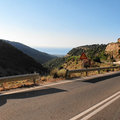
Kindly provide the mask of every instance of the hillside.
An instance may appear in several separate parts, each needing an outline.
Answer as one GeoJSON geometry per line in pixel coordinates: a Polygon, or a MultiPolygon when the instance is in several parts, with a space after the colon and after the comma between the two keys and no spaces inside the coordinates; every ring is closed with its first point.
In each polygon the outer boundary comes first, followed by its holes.
{"type": "Polygon", "coordinates": [[[20,74],[24,74],[36,72],[40,72],[38,73],[43,74],[48,71],[46,70],[48,69],[45,69],[42,65],[38,63],[33,59],[22,52],[6,42],[7,41],[0,40],[0,77],[3,76],[7,76],[20,74]]]}
{"type": "Polygon", "coordinates": [[[113,59],[113,61],[120,61],[120,37],[117,42],[113,43],[109,43],[106,48],[105,50],[106,54],[110,55],[109,56],[109,59],[113,59]]]}
{"type": "Polygon", "coordinates": [[[52,70],[54,68],[59,68],[63,65],[61,64],[64,64],[67,59],[67,57],[60,57],[62,58],[57,58],[50,61],[44,64],[44,67],[49,68],[47,69],[52,70]]]}
{"type": "Polygon", "coordinates": [[[34,59],[38,62],[42,64],[47,62],[57,57],[57,56],[52,55],[42,52],[39,51],[30,47],[20,43],[16,42],[7,41],[7,42],[21,51],[34,59]]]}
{"type": "Polygon", "coordinates": [[[93,59],[97,56],[99,56],[101,58],[105,59],[105,50],[107,45],[103,44],[99,45],[100,44],[94,44],[92,45],[80,46],[72,49],[72,50],[68,52],[68,55],[73,56],[79,56],[84,52],[85,52],[87,56],[91,59],[93,59]]]}
{"type": "Polygon", "coordinates": [[[105,52],[105,50],[107,45],[101,44],[102,45],[97,44],[93,44],[93,45],[80,46],[72,49],[73,50],[70,50],[66,56],[62,58],[58,58],[51,61],[47,62],[44,66],[50,69],[57,68],[62,68],[60,67],[68,68],[72,68],[73,65],[75,67],[73,68],[80,66],[81,66],[82,62],[81,60],[80,62],[80,57],[83,52],[85,52],[88,58],[95,62],[106,61],[108,56],[107,55],[105,52]],[[80,65],[77,64],[79,63],[80,65]]]}

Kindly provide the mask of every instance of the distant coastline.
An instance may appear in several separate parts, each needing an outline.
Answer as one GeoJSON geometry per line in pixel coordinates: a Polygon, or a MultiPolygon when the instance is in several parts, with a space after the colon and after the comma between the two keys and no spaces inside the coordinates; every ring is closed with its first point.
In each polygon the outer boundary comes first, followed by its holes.
{"type": "Polygon", "coordinates": [[[36,49],[42,52],[46,52],[46,53],[54,55],[63,56],[67,54],[72,48],[51,48],[43,47],[45,48],[39,47],[33,47],[36,49]]]}

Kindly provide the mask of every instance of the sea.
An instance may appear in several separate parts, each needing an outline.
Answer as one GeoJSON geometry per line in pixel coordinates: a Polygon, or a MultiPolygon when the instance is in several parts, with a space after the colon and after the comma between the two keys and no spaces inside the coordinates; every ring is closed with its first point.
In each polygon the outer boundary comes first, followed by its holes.
{"type": "Polygon", "coordinates": [[[50,48],[44,47],[46,48],[41,47],[37,47],[34,49],[40,50],[38,51],[44,52],[49,54],[61,56],[65,56],[72,48],[50,48]]]}

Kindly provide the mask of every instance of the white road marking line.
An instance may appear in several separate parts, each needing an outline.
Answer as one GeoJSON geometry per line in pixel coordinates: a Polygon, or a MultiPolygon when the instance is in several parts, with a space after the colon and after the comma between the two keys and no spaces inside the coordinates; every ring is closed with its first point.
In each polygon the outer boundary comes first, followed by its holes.
{"type": "Polygon", "coordinates": [[[27,91],[34,90],[41,88],[52,86],[66,83],[75,82],[81,80],[79,79],[75,80],[69,80],[60,82],[54,83],[49,84],[36,87],[26,89],[14,91],[8,92],[1,94],[0,95],[1,96],[12,94],[17,93],[23,92],[27,91]]]}
{"type": "Polygon", "coordinates": [[[118,96],[114,98],[105,104],[100,107],[89,114],[80,120],[87,120],[99,112],[105,108],[109,105],[113,103],[115,101],[120,98],[120,95],[118,95],[118,96]]]}
{"type": "Polygon", "coordinates": [[[68,120],[76,120],[84,115],[98,107],[106,102],[120,94],[120,91],[118,91],[118,92],[109,97],[97,104],[88,109],[77,115],[70,119],[68,120]]]}

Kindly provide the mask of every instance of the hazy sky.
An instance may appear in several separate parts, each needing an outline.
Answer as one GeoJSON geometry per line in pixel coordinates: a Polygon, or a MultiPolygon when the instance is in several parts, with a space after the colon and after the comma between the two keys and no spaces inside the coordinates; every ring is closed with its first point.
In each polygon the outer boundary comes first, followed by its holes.
{"type": "Polygon", "coordinates": [[[120,0],[0,0],[0,38],[3,39],[20,42],[33,47],[68,47],[66,48],[81,46],[81,45],[97,43],[104,43],[115,42],[118,37],[120,37],[120,0]]]}

